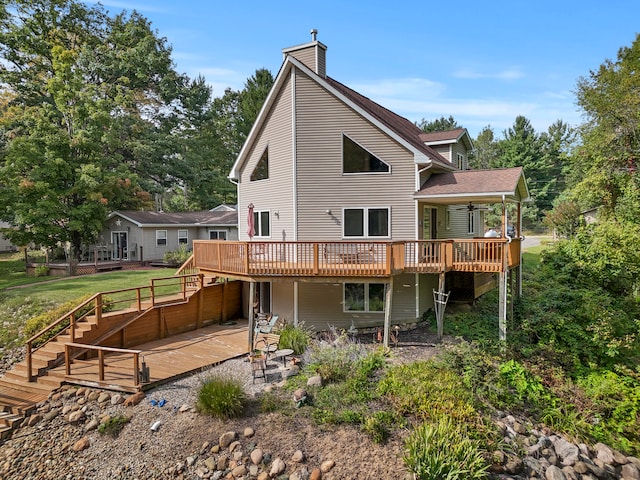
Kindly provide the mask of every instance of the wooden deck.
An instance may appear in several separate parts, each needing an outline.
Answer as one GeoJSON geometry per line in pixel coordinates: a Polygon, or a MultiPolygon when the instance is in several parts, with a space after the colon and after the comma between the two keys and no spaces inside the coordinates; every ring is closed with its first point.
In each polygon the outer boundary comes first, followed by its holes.
{"type": "Polygon", "coordinates": [[[254,242],[193,240],[193,265],[203,271],[211,272],[216,275],[242,279],[262,277],[302,277],[315,278],[364,277],[388,277],[402,273],[430,273],[437,274],[449,271],[482,272],[502,272],[520,263],[520,240],[501,238],[475,238],[471,239],[457,239],[389,242],[381,241],[299,242],[254,242]]]}
{"type": "MultiPolygon", "coordinates": [[[[140,360],[145,362],[150,374],[149,382],[142,384],[142,389],[149,389],[166,382],[247,353],[248,337],[248,321],[238,320],[224,324],[216,324],[133,347],[132,349],[140,351],[140,360]]],[[[105,355],[104,381],[98,381],[99,364],[98,359],[75,360],[71,367],[71,375],[66,375],[65,365],[49,370],[48,376],[63,378],[65,382],[108,389],[131,392],[137,390],[132,376],[133,362],[131,355],[115,353],[105,355]]]]}

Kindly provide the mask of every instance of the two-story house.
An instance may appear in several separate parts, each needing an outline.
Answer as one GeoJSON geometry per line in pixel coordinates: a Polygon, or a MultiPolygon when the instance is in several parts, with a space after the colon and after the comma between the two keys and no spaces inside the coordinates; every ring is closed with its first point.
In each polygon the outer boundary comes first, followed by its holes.
{"type": "Polygon", "coordinates": [[[317,40],[313,30],[311,42],[283,50],[284,60],[273,87],[229,175],[238,186],[239,242],[194,241],[194,262],[200,269],[246,281],[246,312],[251,322],[254,308],[278,313],[281,317],[323,330],[333,326],[340,328],[379,326],[414,322],[434,305],[434,292],[448,292],[447,275],[455,274],[454,283],[469,282],[472,291],[482,275],[500,278],[502,328],[506,314],[506,292],[510,273],[520,265],[519,218],[508,220],[518,228],[517,237],[483,238],[483,215],[478,205],[497,203],[504,205],[509,201],[519,205],[529,197],[521,168],[485,171],[466,170],[468,153],[472,145],[466,129],[431,134],[326,75],[326,46],[317,40]]]}

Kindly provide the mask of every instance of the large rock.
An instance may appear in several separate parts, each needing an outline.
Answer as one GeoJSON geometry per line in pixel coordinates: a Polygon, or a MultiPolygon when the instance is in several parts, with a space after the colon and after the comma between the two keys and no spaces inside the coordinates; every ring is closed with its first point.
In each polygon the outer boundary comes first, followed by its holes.
{"type": "Polygon", "coordinates": [[[546,470],[545,475],[546,480],[567,480],[566,477],[560,468],[559,468],[554,465],[552,465],[546,470]]]}
{"type": "Polygon", "coordinates": [[[90,446],[90,441],[88,437],[83,437],[74,444],[72,448],[73,451],[78,452],[84,450],[90,446]]]}
{"type": "Polygon", "coordinates": [[[270,477],[276,477],[285,471],[286,467],[286,466],[285,462],[281,459],[280,458],[276,458],[273,462],[271,466],[271,468],[269,474],[270,477]]]}
{"type": "Polygon", "coordinates": [[[223,433],[219,438],[219,443],[220,447],[225,448],[229,446],[236,438],[236,432],[232,431],[230,431],[223,433]]]}
{"type": "Polygon", "coordinates": [[[250,457],[253,464],[258,465],[262,462],[263,458],[263,453],[262,449],[258,448],[256,448],[251,452],[250,457]]]}
{"type": "Polygon", "coordinates": [[[77,424],[81,422],[85,419],[86,415],[85,414],[82,410],[78,410],[69,414],[68,421],[69,423],[73,424],[77,424]]]}
{"type": "Polygon", "coordinates": [[[127,406],[134,406],[139,404],[145,397],[146,396],[144,392],[140,391],[130,396],[124,401],[124,405],[127,406]]]}
{"type": "Polygon", "coordinates": [[[559,437],[553,443],[555,451],[563,465],[567,466],[571,466],[575,464],[578,460],[580,452],[578,447],[564,439],[559,437]]]}
{"type": "Polygon", "coordinates": [[[331,460],[326,460],[321,463],[320,469],[322,473],[326,473],[330,471],[335,465],[335,461],[331,460]]]}
{"type": "Polygon", "coordinates": [[[628,480],[640,480],[640,471],[637,467],[632,464],[624,464],[621,469],[621,478],[628,480]]]}

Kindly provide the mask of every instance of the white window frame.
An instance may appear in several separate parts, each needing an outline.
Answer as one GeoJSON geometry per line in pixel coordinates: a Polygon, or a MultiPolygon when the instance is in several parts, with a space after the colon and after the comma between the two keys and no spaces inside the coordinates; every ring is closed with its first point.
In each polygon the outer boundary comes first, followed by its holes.
{"type": "Polygon", "coordinates": [[[168,246],[168,241],[167,230],[156,230],[156,247],[168,246]],[[164,237],[161,236],[161,233],[164,233],[164,237]],[[163,239],[164,243],[160,243],[163,239]]]}
{"type": "Polygon", "coordinates": [[[225,242],[228,238],[227,231],[225,230],[209,230],[209,239],[212,240],[225,240],[225,242]],[[211,236],[212,232],[216,234],[216,238],[212,238],[211,236]],[[223,237],[225,238],[221,238],[221,236],[223,237]]]}
{"type": "Polygon", "coordinates": [[[344,313],[368,313],[377,314],[381,313],[384,314],[386,305],[386,288],[388,288],[386,283],[374,281],[368,281],[364,282],[346,282],[342,284],[343,295],[343,299],[342,304],[344,313]],[[346,284],[364,285],[364,310],[355,310],[347,308],[346,296],[346,284]],[[371,311],[370,309],[369,286],[373,284],[383,285],[383,306],[382,310],[377,310],[371,311]]]}
{"type": "Polygon", "coordinates": [[[178,241],[178,245],[184,244],[188,245],[189,241],[188,229],[180,229],[177,231],[178,241]],[[180,235],[183,234],[185,235],[180,235]]]}
{"type": "Polygon", "coordinates": [[[343,207],[342,212],[343,225],[342,232],[342,239],[372,239],[391,238],[391,206],[369,206],[367,207],[343,207]],[[370,210],[387,210],[387,235],[378,236],[374,235],[369,235],[369,216],[368,214],[370,210]],[[346,221],[346,217],[345,212],[348,210],[361,210],[363,213],[363,236],[349,235],[345,235],[346,221]]]}
{"type": "Polygon", "coordinates": [[[476,232],[476,214],[475,210],[467,212],[468,216],[467,223],[467,232],[469,235],[477,233],[476,232]]]}
{"type": "Polygon", "coordinates": [[[464,168],[464,155],[460,153],[457,153],[457,167],[461,170],[465,169],[464,168]]]}
{"type": "Polygon", "coordinates": [[[254,210],[254,231],[255,233],[254,238],[271,238],[271,217],[270,210],[254,210]],[[263,226],[261,222],[264,213],[267,213],[266,218],[268,223],[269,235],[262,235],[263,226]],[[257,213],[257,222],[255,219],[257,213]]]}
{"type": "Polygon", "coordinates": [[[379,156],[373,153],[370,149],[366,148],[360,143],[356,141],[348,135],[347,136],[343,131],[342,136],[341,148],[342,170],[342,175],[390,175],[392,172],[392,167],[389,163],[385,161],[379,156]],[[388,171],[386,172],[365,171],[361,172],[344,172],[344,137],[348,138],[352,142],[357,145],[364,150],[388,167],[388,171]]]}

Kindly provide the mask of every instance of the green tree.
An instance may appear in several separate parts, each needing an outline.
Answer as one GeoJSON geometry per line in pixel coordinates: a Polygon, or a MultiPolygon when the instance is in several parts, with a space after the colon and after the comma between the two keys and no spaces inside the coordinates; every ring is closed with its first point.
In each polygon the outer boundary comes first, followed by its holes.
{"type": "Polygon", "coordinates": [[[49,246],[70,242],[74,258],[79,258],[82,245],[92,242],[101,229],[108,210],[149,206],[148,192],[153,185],[167,182],[178,158],[172,132],[180,130],[183,108],[180,100],[189,80],[174,71],[169,48],[165,39],[156,36],[147,20],[135,12],[108,17],[101,6],[90,7],[75,0],[14,0],[4,4],[0,21],[0,83],[3,95],[1,124],[2,142],[0,173],[3,183],[0,190],[1,218],[18,228],[8,236],[19,243],[33,242],[49,246]]]}
{"type": "Polygon", "coordinates": [[[582,145],[576,158],[574,167],[581,175],[574,192],[579,201],[588,207],[601,205],[603,216],[618,215],[617,208],[622,203],[623,210],[628,213],[630,204],[640,207],[636,201],[638,197],[636,175],[640,153],[640,79],[638,73],[640,69],[640,35],[637,35],[631,46],[620,48],[616,61],[607,59],[599,68],[578,80],[576,93],[578,105],[584,110],[587,121],[581,128],[582,145]]]}
{"type": "Polygon", "coordinates": [[[417,126],[425,132],[433,132],[446,131],[456,129],[461,127],[456,121],[452,115],[447,118],[441,116],[440,118],[433,120],[427,120],[423,118],[420,122],[417,123],[417,126]]]}
{"type": "Polygon", "coordinates": [[[498,152],[498,143],[493,130],[490,125],[483,128],[479,133],[474,142],[474,150],[471,152],[469,160],[470,167],[474,169],[487,169],[492,167],[499,161],[498,152]]]}

